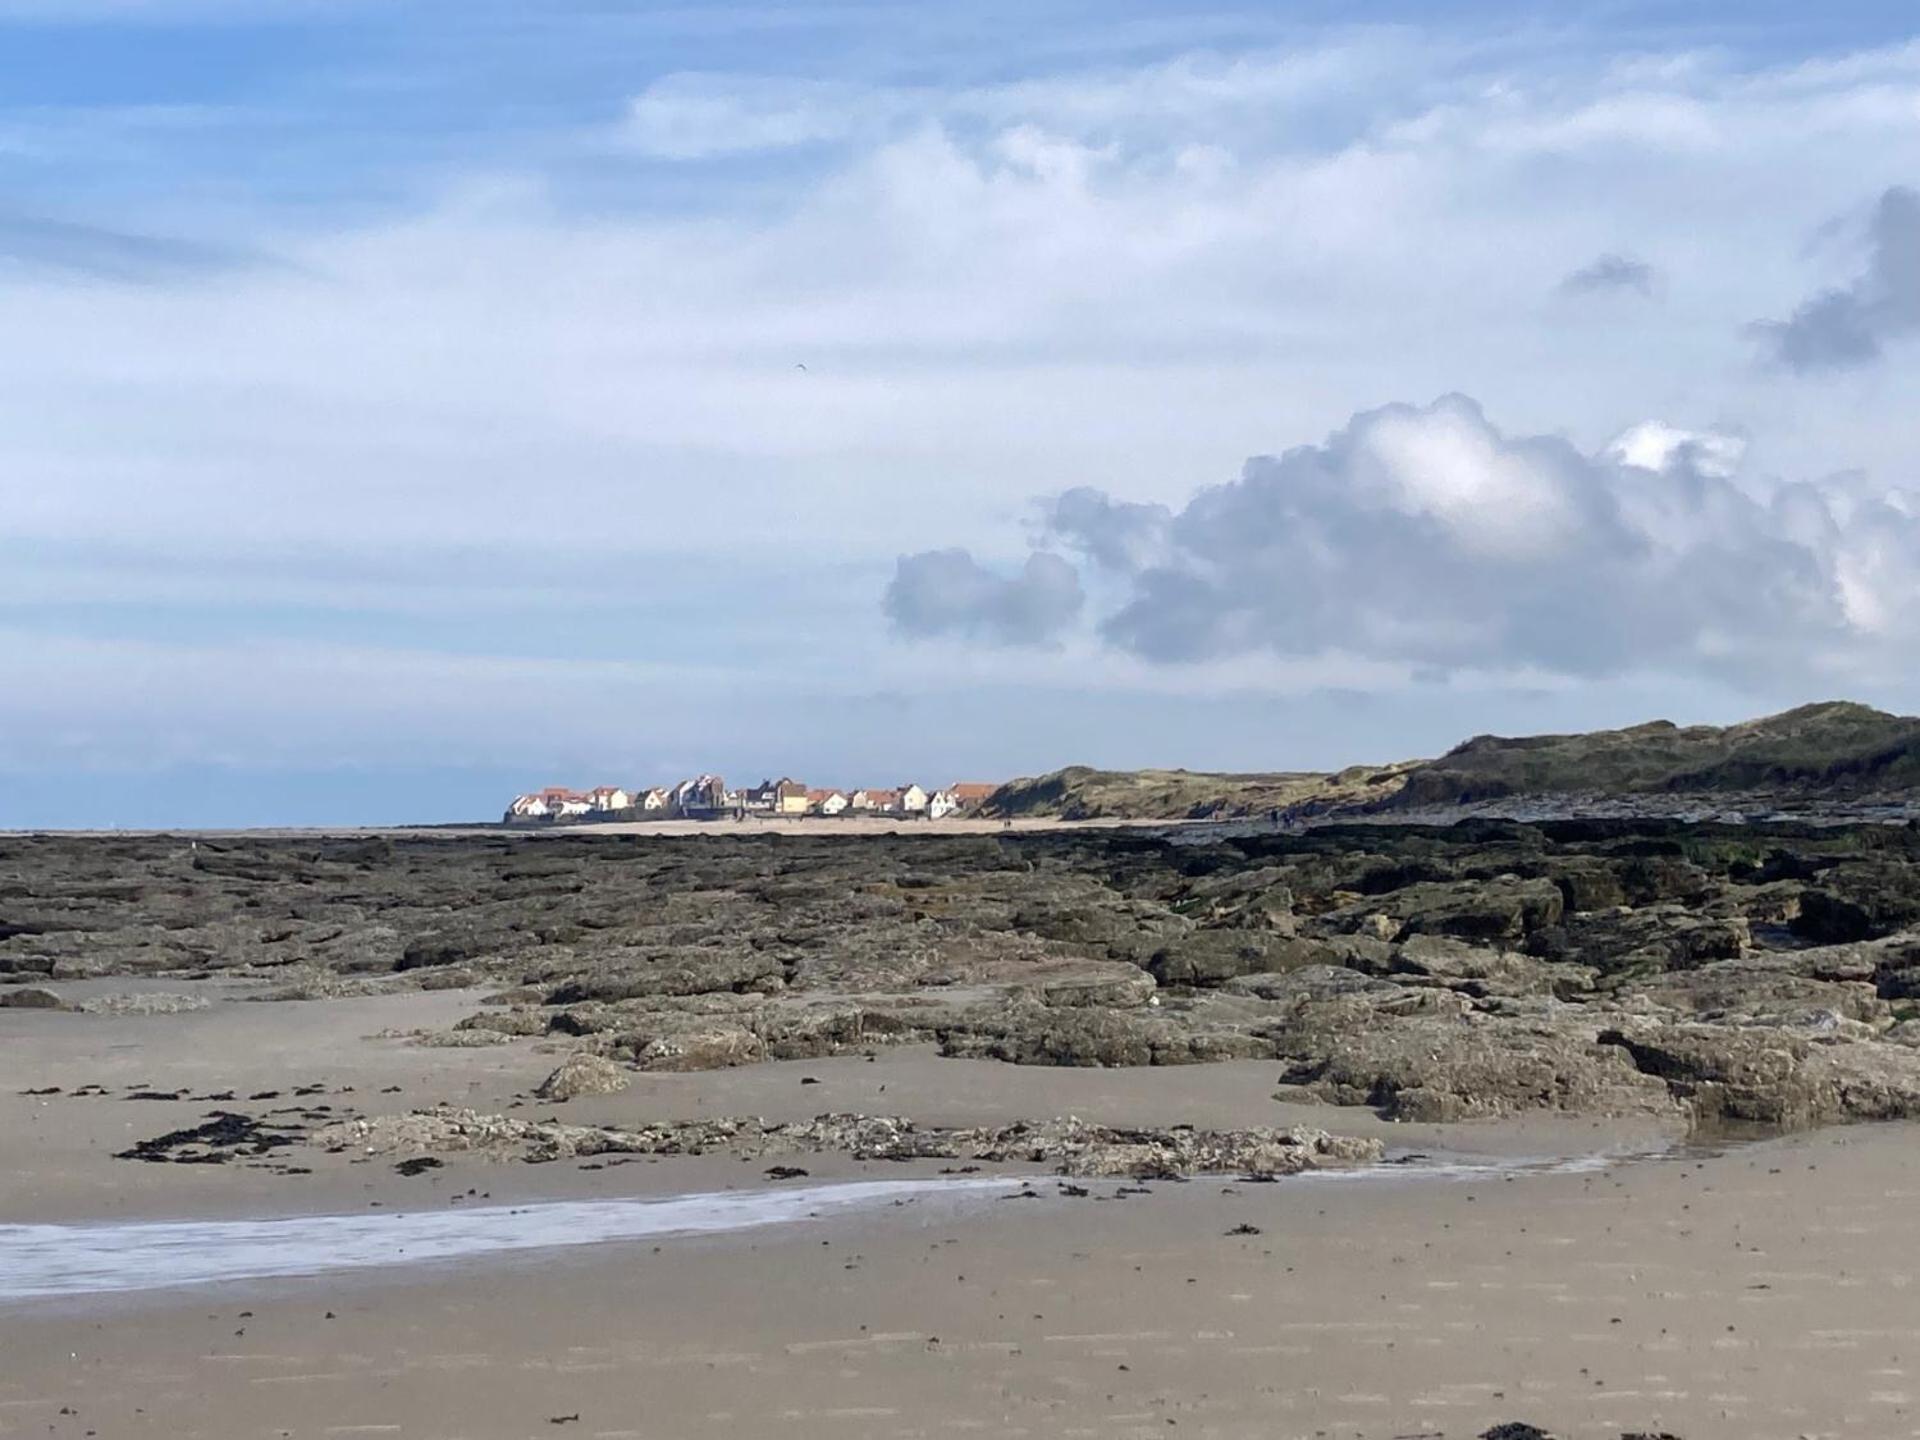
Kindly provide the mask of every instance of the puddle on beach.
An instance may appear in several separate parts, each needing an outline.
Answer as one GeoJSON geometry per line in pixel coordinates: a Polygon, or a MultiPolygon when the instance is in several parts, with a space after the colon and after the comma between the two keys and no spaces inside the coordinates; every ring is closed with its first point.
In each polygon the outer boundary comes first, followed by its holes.
{"type": "MultiPolygon", "coordinates": [[[[0,1226],[0,1303],[51,1297],[148,1290],[436,1262],[538,1249],[716,1234],[819,1220],[911,1202],[962,1205],[1053,1182],[1052,1176],[997,1176],[976,1178],[848,1182],[770,1190],[697,1194],[664,1198],[534,1202],[443,1211],[387,1212],[268,1219],[0,1226]]],[[[1429,1152],[1397,1154],[1378,1166],[1311,1172],[1283,1179],[1282,1183],[1343,1184],[1482,1180],[1508,1176],[1594,1173],[1624,1163],[1702,1153],[1688,1145],[1665,1150],[1605,1151],[1558,1157],[1484,1157],[1429,1152]]]]}

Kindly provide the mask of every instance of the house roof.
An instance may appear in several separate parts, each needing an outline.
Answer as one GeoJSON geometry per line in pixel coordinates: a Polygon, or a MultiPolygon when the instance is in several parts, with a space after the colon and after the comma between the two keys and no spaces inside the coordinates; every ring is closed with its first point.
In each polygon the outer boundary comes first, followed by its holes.
{"type": "Polygon", "coordinates": [[[964,802],[974,802],[988,799],[1000,786],[990,782],[955,782],[948,787],[949,793],[964,802]]]}

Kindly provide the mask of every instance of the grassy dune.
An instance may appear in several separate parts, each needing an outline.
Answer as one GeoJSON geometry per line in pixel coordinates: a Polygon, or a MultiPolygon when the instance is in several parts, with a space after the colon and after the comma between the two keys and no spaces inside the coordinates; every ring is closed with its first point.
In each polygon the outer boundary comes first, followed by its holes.
{"type": "Polygon", "coordinates": [[[988,815],[1158,819],[1233,818],[1283,810],[1302,815],[1479,802],[1531,795],[1763,794],[1787,798],[1904,795],[1920,789],[1920,718],[1896,716],[1851,702],[1825,702],[1726,727],[1680,727],[1661,720],[1620,730],[1513,738],[1488,735],[1470,739],[1437,759],[1352,767],[1335,773],[1291,772],[1231,774],[1173,770],[1107,771],[1077,766],[1004,785],[984,807],[988,815]]]}

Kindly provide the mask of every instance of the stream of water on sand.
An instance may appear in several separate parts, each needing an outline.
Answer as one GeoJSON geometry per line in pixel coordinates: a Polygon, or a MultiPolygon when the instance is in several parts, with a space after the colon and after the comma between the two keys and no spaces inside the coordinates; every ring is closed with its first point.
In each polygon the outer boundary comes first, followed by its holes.
{"type": "MultiPolygon", "coordinates": [[[[444,1210],[232,1220],[0,1225],[0,1303],[58,1296],[134,1291],[446,1261],[517,1251],[714,1234],[806,1222],[913,1202],[967,1203],[1050,1182],[1053,1177],[998,1176],[977,1178],[846,1182],[777,1189],[629,1199],[552,1201],[444,1210]]],[[[1650,1154],[1596,1153],[1554,1158],[1494,1158],[1428,1155],[1403,1156],[1378,1166],[1311,1172],[1286,1179],[1327,1184],[1485,1179],[1509,1175],[1586,1173],[1650,1154]]]]}
{"type": "Polygon", "coordinates": [[[821,1219],[902,1202],[926,1199],[964,1200],[977,1193],[1018,1189],[1023,1181],[1013,1176],[986,1179],[853,1182],[778,1189],[627,1199],[535,1202],[431,1211],[389,1211],[251,1220],[128,1222],[73,1225],[0,1225],[0,1302],[37,1297],[149,1289],[453,1260],[503,1252],[712,1234],[821,1219]]]}

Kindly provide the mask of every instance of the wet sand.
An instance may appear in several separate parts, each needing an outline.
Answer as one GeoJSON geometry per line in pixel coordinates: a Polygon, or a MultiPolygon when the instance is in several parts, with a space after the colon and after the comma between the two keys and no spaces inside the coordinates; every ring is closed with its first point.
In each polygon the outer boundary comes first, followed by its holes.
{"type": "Polygon", "coordinates": [[[31,1305],[0,1310],[0,1434],[532,1436],[567,1431],[592,1436],[943,1435],[1465,1436],[1514,1417],[1587,1438],[1651,1428],[1690,1437],[1914,1434],[1913,1368],[1920,1343],[1910,1219],[1920,1186],[1911,1131],[1873,1128],[1768,1143],[1697,1160],[1644,1163],[1600,1174],[1465,1182],[1192,1182],[1117,1201],[1044,1195],[923,1218],[912,1207],[823,1226],[727,1238],[558,1250],[480,1264],[31,1305]]]}
{"type": "MultiPolygon", "coordinates": [[[[1910,1221],[1920,1194],[1920,1134],[1886,1125],[1837,1130],[1583,1173],[1430,1180],[1403,1171],[1258,1184],[1206,1178],[1117,1199],[1111,1183],[1078,1198],[1041,1179],[1036,1198],[905,1204],[738,1234],[588,1245],[428,1265],[0,1305],[0,1435],[117,1436],[994,1436],[1463,1437],[1514,1418],[1583,1438],[1646,1431],[1702,1436],[1915,1435],[1920,1302],[1910,1221]]],[[[422,1049],[375,1033],[443,1022],[471,999],[451,992],[267,1005],[231,1001],[167,1017],[0,1013],[0,1220],[41,1222],[362,1212],[766,1187],[763,1166],[717,1156],[532,1166],[459,1157],[415,1178],[359,1156],[312,1156],[312,1175],[116,1161],[110,1151],[205,1113],[205,1104],[117,1099],[130,1085],[353,1090],[304,1102],[401,1109],[440,1100],[497,1109],[531,1086],[555,1058],[526,1043],[472,1050],[422,1049]],[[116,1098],[28,1097],[20,1089],[92,1083],[116,1098]]],[[[1276,1106],[1271,1064],[1144,1071],[1037,1070],[946,1060],[915,1051],[688,1075],[640,1075],[629,1092],[533,1110],[587,1120],[744,1113],[791,1119],[833,1109],[892,1111],[942,1123],[1074,1112],[1101,1119],[1229,1124],[1300,1118],[1409,1145],[1511,1155],[1645,1147],[1659,1136],[1590,1125],[1404,1127],[1354,1111],[1276,1106]]],[[[863,1165],[844,1159],[807,1160],[808,1180],[933,1178],[930,1166],[863,1165]]]]}

